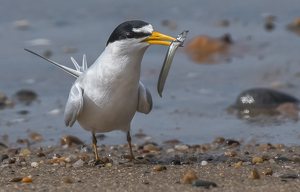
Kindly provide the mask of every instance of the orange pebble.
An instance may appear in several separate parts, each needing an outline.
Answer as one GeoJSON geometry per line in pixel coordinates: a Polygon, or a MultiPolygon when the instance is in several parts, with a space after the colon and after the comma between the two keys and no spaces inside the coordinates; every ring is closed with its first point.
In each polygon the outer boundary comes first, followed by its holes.
{"type": "Polygon", "coordinates": [[[33,179],[29,178],[23,178],[22,181],[22,183],[26,183],[33,182],[33,179]]]}

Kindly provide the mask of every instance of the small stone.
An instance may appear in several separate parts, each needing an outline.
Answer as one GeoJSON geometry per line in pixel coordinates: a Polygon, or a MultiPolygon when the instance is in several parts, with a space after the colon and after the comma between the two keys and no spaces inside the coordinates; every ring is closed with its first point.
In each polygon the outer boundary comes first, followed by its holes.
{"type": "Polygon", "coordinates": [[[45,157],[45,154],[43,153],[37,153],[37,157],[41,157],[39,158],[44,157],[45,157]]]}
{"type": "Polygon", "coordinates": [[[275,161],[278,162],[290,162],[291,160],[287,158],[283,157],[278,157],[278,159],[277,157],[275,161]]]}
{"type": "Polygon", "coordinates": [[[261,173],[267,176],[272,176],[273,172],[271,169],[266,169],[268,170],[265,170],[261,173]]]}
{"type": "Polygon", "coordinates": [[[33,182],[33,179],[26,177],[28,178],[23,178],[22,181],[22,183],[26,183],[33,182]]]}
{"type": "Polygon", "coordinates": [[[271,158],[267,155],[262,155],[262,159],[265,160],[269,160],[271,158]]]}
{"type": "Polygon", "coordinates": [[[59,164],[60,162],[65,161],[63,159],[55,158],[54,158],[50,160],[50,163],[55,164],[55,163],[59,164]]]}
{"type": "Polygon", "coordinates": [[[152,144],[149,144],[144,146],[144,150],[152,151],[153,150],[157,150],[158,148],[152,144]]]}
{"type": "Polygon", "coordinates": [[[209,163],[206,161],[202,161],[201,164],[203,166],[205,166],[209,163]]]}
{"type": "Polygon", "coordinates": [[[0,155],[0,161],[1,163],[4,159],[8,159],[9,158],[7,154],[4,154],[0,155]]]}
{"type": "Polygon", "coordinates": [[[17,177],[15,178],[13,178],[8,181],[10,182],[18,182],[22,181],[23,178],[17,177]]]}
{"type": "Polygon", "coordinates": [[[187,158],[189,159],[187,160],[193,161],[197,161],[197,157],[193,156],[191,156],[187,158]]]}
{"type": "Polygon", "coordinates": [[[68,163],[66,164],[66,168],[71,168],[72,166],[72,164],[68,163]]]}
{"type": "Polygon", "coordinates": [[[46,50],[43,52],[43,56],[47,58],[50,58],[52,55],[52,51],[50,50],[46,50]]]}
{"type": "Polygon", "coordinates": [[[101,160],[101,162],[105,164],[109,162],[109,159],[107,157],[103,157],[101,160]]]}
{"type": "Polygon", "coordinates": [[[84,165],[84,161],[83,161],[80,159],[74,163],[73,166],[74,167],[76,168],[81,167],[84,165]]]}
{"type": "Polygon", "coordinates": [[[275,164],[277,162],[273,159],[271,159],[268,161],[272,164],[275,164]]]}
{"type": "Polygon", "coordinates": [[[42,160],[41,159],[40,164],[44,164],[44,160],[42,160]]]}
{"type": "Polygon", "coordinates": [[[72,146],[73,143],[79,145],[85,144],[80,140],[80,139],[74,136],[68,135],[70,136],[65,136],[61,138],[61,145],[67,145],[68,147],[72,146]]]}
{"type": "Polygon", "coordinates": [[[174,149],[175,148],[177,150],[184,150],[182,151],[187,150],[190,148],[186,145],[175,145],[174,149]]]}
{"type": "Polygon", "coordinates": [[[31,165],[31,167],[35,167],[34,168],[38,167],[39,164],[36,162],[32,162],[31,165]]]}
{"type": "Polygon", "coordinates": [[[22,155],[20,154],[22,156],[24,156],[28,155],[28,157],[31,153],[31,151],[27,149],[24,149],[22,153],[22,155]]]}
{"type": "Polygon", "coordinates": [[[195,179],[195,180],[192,181],[192,186],[202,187],[209,188],[210,186],[217,187],[216,183],[208,181],[195,179]]]}
{"type": "Polygon", "coordinates": [[[153,167],[153,170],[156,171],[160,171],[164,170],[164,167],[161,165],[157,165],[153,167]]]}
{"type": "Polygon", "coordinates": [[[216,139],[212,142],[214,143],[216,143],[220,144],[224,143],[225,139],[226,138],[220,137],[219,137],[215,138],[216,139]]]}
{"type": "Polygon", "coordinates": [[[37,94],[34,92],[30,90],[22,90],[18,91],[15,95],[19,101],[23,102],[27,102],[29,103],[36,100],[37,98],[37,94]]]}
{"type": "Polygon", "coordinates": [[[176,145],[182,142],[180,142],[180,141],[176,139],[171,139],[173,140],[169,140],[162,142],[166,145],[176,145]]]}
{"type": "Polygon", "coordinates": [[[192,184],[192,181],[196,179],[198,179],[194,171],[188,171],[184,176],[181,182],[181,184],[192,184]]]}
{"type": "Polygon", "coordinates": [[[63,183],[66,183],[71,184],[72,182],[73,181],[69,178],[64,178],[63,181],[63,183]]]}
{"type": "Polygon", "coordinates": [[[5,164],[1,165],[1,168],[10,168],[11,167],[10,164],[5,164]]]}
{"type": "Polygon", "coordinates": [[[253,163],[263,163],[263,159],[259,157],[254,157],[252,160],[253,163]]]}
{"type": "Polygon", "coordinates": [[[247,177],[250,179],[260,179],[260,176],[256,169],[253,169],[255,170],[251,171],[250,175],[247,177]]]}
{"type": "Polygon", "coordinates": [[[300,162],[300,158],[298,157],[294,157],[293,159],[292,157],[292,162],[295,163],[299,163],[300,162]]]}
{"type": "Polygon", "coordinates": [[[181,161],[179,160],[172,160],[171,165],[181,165],[181,161]]]}
{"type": "Polygon", "coordinates": [[[230,139],[228,139],[224,142],[228,145],[240,145],[240,143],[238,141],[230,139]]]}
{"type": "Polygon", "coordinates": [[[71,163],[71,157],[66,157],[64,160],[64,161],[69,163],[70,161],[71,163]]]}
{"type": "Polygon", "coordinates": [[[239,161],[239,162],[235,164],[235,168],[239,168],[242,164],[242,161],[239,161]]]}
{"type": "Polygon", "coordinates": [[[107,163],[106,165],[109,167],[113,166],[112,165],[112,163],[107,163]]]}

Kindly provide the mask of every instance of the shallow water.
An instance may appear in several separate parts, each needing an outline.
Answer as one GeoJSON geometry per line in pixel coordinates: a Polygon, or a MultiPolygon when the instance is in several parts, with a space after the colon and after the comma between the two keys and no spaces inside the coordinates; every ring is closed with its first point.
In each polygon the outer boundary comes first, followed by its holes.
{"type": "MultiPolygon", "coordinates": [[[[86,53],[89,66],[100,55],[112,30],[124,20],[141,19],[151,23],[156,31],[176,37],[181,32],[186,29],[190,30],[186,43],[198,35],[208,35],[216,38],[226,33],[230,33],[235,43],[235,50],[230,62],[222,62],[216,65],[204,65],[193,63],[180,48],[176,54],[165,87],[162,99],[158,96],[156,85],[167,47],[155,45],[147,50],[143,59],[141,80],[153,95],[154,107],[150,115],[136,114],[132,124],[132,134],[137,133],[140,128],[157,143],[175,138],[185,143],[191,144],[211,142],[216,137],[221,136],[226,138],[241,139],[248,142],[254,139],[258,142],[265,142],[291,144],[299,144],[299,123],[287,120],[283,123],[250,123],[226,112],[226,108],[234,102],[238,94],[246,89],[256,87],[270,87],[275,84],[280,84],[280,90],[300,98],[299,84],[300,78],[295,75],[300,69],[299,49],[300,45],[299,36],[286,30],[285,26],[299,15],[300,2],[296,0],[280,1],[265,0],[245,1],[234,0],[218,1],[173,1],[168,2],[154,1],[149,5],[141,1],[124,2],[74,1],[70,3],[58,1],[44,2],[31,0],[2,2],[0,9],[0,59],[0,92],[6,93],[9,98],[20,89],[29,89],[36,92],[40,102],[34,102],[29,106],[17,103],[14,109],[0,110],[0,135],[8,135],[10,143],[19,138],[28,138],[28,130],[41,134],[44,139],[41,145],[58,144],[60,137],[67,135],[79,136],[85,143],[91,143],[91,134],[85,131],[76,123],[73,128],[65,128],[63,120],[63,112],[70,88],[75,79],[52,65],[24,51],[25,47],[41,54],[48,49],[52,51],[51,60],[73,67],[70,59],[72,55],[79,63],[86,53]],[[264,17],[268,14],[276,15],[275,29],[269,32],[264,29],[264,17]],[[25,19],[30,22],[27,30],[19,30],[14,25],[14,21],[25,19]],[[176,30],[171,30],[161,24],[164,19],[175,21],[178,26],[176,30]],[[32,45],[31,39],[49,39],[50,45],[32,45]],[[229,27],[219,27],[215,24],[222,19],[230,20],[229,27]],[[73,53],[65,53],[61,50],[63,46],[74,47],[77,51],[73,53]],[[16,114],[21,110],[30,111],[27,115],[16,114]],[[60,110],[58,114],[49,114],[49,112],[56,109],[60,110]]],[[[106,144],[120,144],[126,142],[125,134],[121,132],[110,132],[102,142],[106,144]]]]}

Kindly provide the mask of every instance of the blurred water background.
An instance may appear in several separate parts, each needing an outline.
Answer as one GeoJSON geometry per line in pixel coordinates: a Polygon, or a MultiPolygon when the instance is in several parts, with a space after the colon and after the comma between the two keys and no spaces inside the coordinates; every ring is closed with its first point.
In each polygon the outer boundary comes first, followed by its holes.
{"type": "MultiPolygon", "coordinates": [[[[152,94],[154,105],[152,112],[147,115],[137,113],[132,124],[132,134],[138,133],[140,129],[158,143],[170,139],[177,139],[186,144],[200,144],[213,141],[217,136],[246,141],[292,144],[299,144],[299,122],[288,119],[280,123],[247,121],[227,112],[227,107],[234,103],[238,94],[247,89],[255,87],[275,88],[300,98],[299,84],[300,80],[297,74],[300,70],[300,37],[286,29],[286,25],[299,16],[300,0],[277,1],[271,0],[254,0],[250,1],[230,0],[156,1],[106,1],[88,0],[58,1],[17,0],[13,1],[0,1],[0,92],[5,94],[12,100],[15,93],[22,89],[33,90],[39,97],[29,105],[15,101],[14,109],[0,109],[0,136],[8,135],[8,141],[12,143],[19,139],[28,138],[29,132],[38,132],[44,140],[38,145],[59,144],[59,138],[66,135],[75,135],[88,144],[92,142],[90,133],[82,129],[77,122],[72,128],[65,128],[63,118],[64,108],[71,86],[75,79],[59,69],[24,50],[25,47],[40,54],[47,54],[51,59],[72,68],[71,56],[81,63],[82,55],[86,53],[88,65],[92,64],[104,49],[109,36],[116,26],[126,20],[139,19],[151,23],[156,31],[175,37],[184,30],[190,30],[186,43],[199,35],[207,35],[211,37],[219,37],[226,33],[230,34],[235,44],[235,49],[230,57],[213,65],[205,65],[192,62],[181,47],[176,54],[166,84],[162,98],[157,94],[156,86],[167,48],[163,46],[153,45],[146,51],[142,64],[141,80],[152,94]],[[276,17],[274,30],[265,30],[265,18],[271,14],[276,17]],[[230,24],[222,27],[217,23],[227,20],[230,24]]],[[[125,133],[116,131],[107,134],[105,139],[98,143],[111,144],[119,144],[126,143],[125,133]]]]}

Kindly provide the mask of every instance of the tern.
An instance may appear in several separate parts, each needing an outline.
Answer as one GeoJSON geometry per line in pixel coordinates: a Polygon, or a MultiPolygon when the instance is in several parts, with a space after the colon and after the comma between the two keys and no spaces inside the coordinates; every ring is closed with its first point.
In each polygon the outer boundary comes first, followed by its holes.
{"type": "Polygon", "coordinates": [[[26,49],[24,49],[48,61],[77,78],[71,88],[65,110],[64,117],[65,125],[72,127],[76,121],[80,124],[82,128],[92,133],[95,155],[95,159],[99,160],[97,149],[97,140],[94,134],[119,130],[123,131],[127,133],[127,140],[130,151],[130,160],[134,159],[131,142],[130,129],[131,122],[136,112],[148,114],[152,108],[152,97],[149,91],[140,81],[141,64],[143,56],[146,50],[150,45],[155,44],[170,46],[171,42],[176,41],[173,37],[154,31],[152,25],[146,22],[138,20],[124,22],[117,26],[108,39],[105,49],[95,62],[88,69],[84,55],[83,59],[83,63],[80,67],[75,60],[71,58],[76,68],[76,70],[63,66],[36,53],[26,49]]]}

